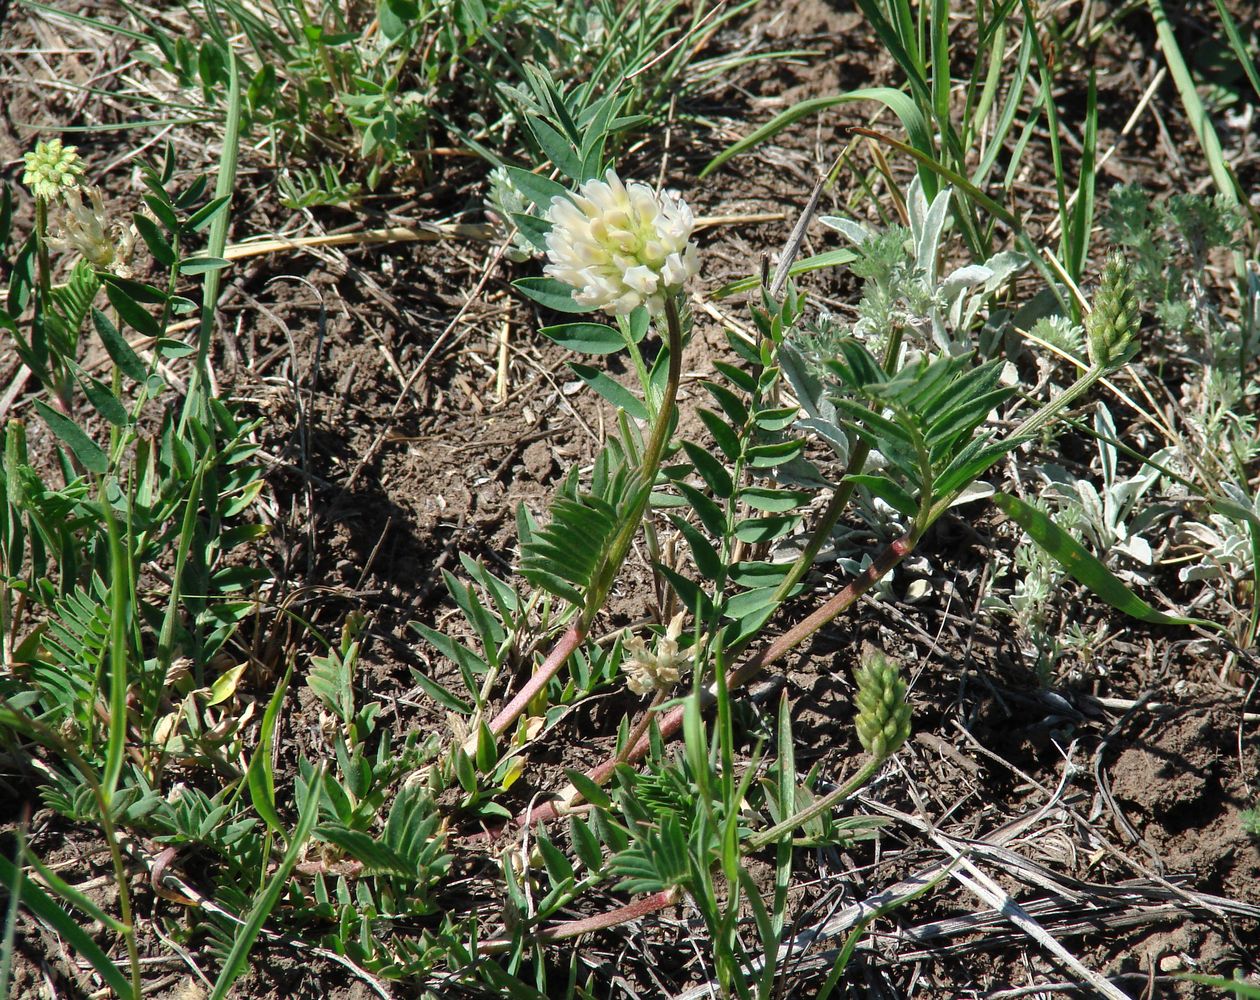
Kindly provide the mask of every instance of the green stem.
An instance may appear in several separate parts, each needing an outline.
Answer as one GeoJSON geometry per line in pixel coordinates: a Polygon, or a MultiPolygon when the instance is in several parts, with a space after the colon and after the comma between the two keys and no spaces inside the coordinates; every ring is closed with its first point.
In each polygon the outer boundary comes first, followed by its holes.
{"type": "Polygon", "coordinates": [[[622,564],[646,512],[661,460],[669,435],[677,393],[681,377],[682,351],[682,329],[676,298],[666,298],[667,349],[669,353],[667,382],[642,459],[639,474],[643,485],[642,498],[628,514],[612,544],[607,564],[610,568],[606,581],[593,585],[583,613],[568,629],[537,671],[490,724],[491,732],[499,736],[510,727],[562,666],[588,633],[594,616],[602,607],[613,577],[622,564]]]}
{"type": "Polygon", "coordinates": [[[839,788],[817,800],[807,808],[788,817],[773,827],[752,836],[745,841],[745,852],[751,852],[776,841],[785,834],[830,810],[834,806],[853,794],[869,782],[887,758],[883,757],[872,757],[849,781],[839,788]]]}
{"type": "Polygon", "coordinates": [[[45,301],[51,289],[51,265],[46,241],[48,224],[48,205],[45,198],[37,196],[35,203],[35,226],[37,253],[38,277],[39,288],[45,301]]]}
{"type": "Polygon", "coordinates": [[[669,354],[669,366],[665,391],[657,411],[652,433],[643,457],[642,468],[643,480],[650,486],[654,483],[664,448],[668,440],[675,402],[681,377],[682,351],[682,332],[676,297],[671,296],[665,299],[665,313],[667,329],[667,347],[669,354]]]}

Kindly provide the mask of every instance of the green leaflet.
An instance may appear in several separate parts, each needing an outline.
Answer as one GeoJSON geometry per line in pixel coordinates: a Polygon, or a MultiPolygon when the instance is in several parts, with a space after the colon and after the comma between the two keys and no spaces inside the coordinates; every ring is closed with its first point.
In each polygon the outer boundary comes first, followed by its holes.
{"type": "Polygon", "coordinates": [[[1155,624],[1176,625],[1199,625],[1223,631],[1219,624],[1203,619],[1168,615],[1156,610],[1136,595],[1098,560],[1042,512],[1013,496],[999,492],[991,498],[995,505],[1020,525],[1039,546],[1058,561],[1070,575],[1106,603],[1136,619],[1155,624]]]}

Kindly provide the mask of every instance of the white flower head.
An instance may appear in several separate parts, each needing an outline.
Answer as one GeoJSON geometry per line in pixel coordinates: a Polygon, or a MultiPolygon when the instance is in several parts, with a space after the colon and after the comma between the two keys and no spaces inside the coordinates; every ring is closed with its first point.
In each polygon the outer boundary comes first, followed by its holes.
{"type": "Polygon", "coordinates": [[[687,653],[680,653],[677,641],[682,631],[684,615],[680,613],[671,620],[664,636],[659,640],[654,651],[649,651],[643,639],[637,636],[632,637],[624,643],[625,657],[621,666],[627,675],[627,685],[634,694],[642,695],[654,690],[669,691],[679,680],[683,669],[689,665],[692,657],[687,653]]]}
{"type": "Polygon", "coordinates": [[[603,180],[587,180],[574,195],[553,198],[547,219],[553,224],[546,238],[549,262],[544,273],[575,288],[574,302],[589,309],[603,309],[615,315],[626,315],[642,304],[654,312],[662,311],[666,295],[676,293],[699,269],[697,250],[691,238],[695,220],[689,207],[677,197],[657,192],[642,182],[623,183],[611,167],[603,180]]]}
{"type": "Polygon", "coordinates": [[[136,235],[131,228],[111,221],[105,209],[100,191],[96,187],[69,188],[63,192],[66,208],[58,233],[47,240],[49,246],[54,250],[77,253],[95,268],[112,271],[124,277],[131,275],[129,263],[136,235]],[[80,191],[86,191],[91,204],[84,204],[80,191]]]}

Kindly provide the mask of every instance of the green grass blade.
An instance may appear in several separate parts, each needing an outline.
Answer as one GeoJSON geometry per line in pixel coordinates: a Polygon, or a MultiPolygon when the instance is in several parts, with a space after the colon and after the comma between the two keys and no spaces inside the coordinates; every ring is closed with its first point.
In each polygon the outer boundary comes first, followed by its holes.
{"type": "Polygon", "coordinates": [[[1260,97],[1260,56],[1253,56],[1248,52],[1246,44],[1234,20],[1225,5],[1224,0],[1213,0],[1222,22],[1229,44],[1258,97],[1260,97]]]}
{"type": "MultiPolygon", "coordinates": [[[[86,894],[67,882],[41,862],[39,858],[29,851],[25,856],[26,860],[55,894],[81,911],[92,920],[97,921],[117,934],[126,934],[127,928],[125,924],[105,912],[86,894]]],[[[0,990],[0,996],[6,995],[0,990]]]]}
{"type": "MultiPolygon", "coordinates": [[[[838,105],[871,100],[880,102],[896,114],[908,134],[911,145],[927,159],[932,160],[935,154],[931,127],[927,119],[911,98],[901,91],[884,87],[858,89],[841,94],[805,100],[782,112],[770,121],[719,154],[701,171],[699,177],[703,178],[720,167],[729,159],[752,148],[803,118],[838,105]]],[[[937,188],[935,177],[923,176],[924,189],[930,198],[937,188]]]]}
{"type": "Polygon", "coordinates": [[[261,723],[258,744],[247,770],[247,783],[254,808],[272,831],[284,838],[285,830],[275,806],[274,779],[271,761],[272,742],[277,718],[292,675],[292,667],[290,667],[268,704],[261,723]]]}
{"type": "Polygon", "coordinates": [[[20,893],[21,902],[30,912],[53,928],[65,941],[73,951],[89,963],[118,997],[135,998],[136,994],[132,985],[117,966],[76,921],[40,888],[28,880],[23,880],[19,869],[6,858],[0,857],[0,883],[16,896],[20,893]]]}
{"type": "Polygon", "coordinates": [[[1067,271],[1074,281],[1079,281],[1087,262],[1094,216],[1095,200],[1097,129],[1097,96],[1096,75],[1092,67],[1089,76],[1084,130],[1076,198],[1066,242],[1066,261],[1067,271]]]}
{"type": "Polygon", "coordinates": [[[1173,625],[1198,625],[1222,631],[1223,627],[1214,622],[1203,619],[1170,615],[1157,611],[1134,593],[1096,558],[1042,512],[1013,496],[999,492],[991,498],[995,505],[1022,527],[1035,542],[1057,562],[1076,580],[1109,605],[1136,619],[1154,624],[1173,625]]]}
{"type": "MultiPolygon", "coordinates": [[[[930,44],[932,59],[932,86],[934,105],[934,112],[939,123],[943,126],[950,121],[950,101],[952,85],[950,51],[949,26],[950,0],[934,0],[932,7],[930,44]]],[[[924,9],[926,5],[921,5],[920,10],[924,9]]]]}
{"type": "Polygon", "coordinates": [[[1200,975],[1184,975],[1177,978],[1210,986],[1249,1000],[1260,1000],[1260,987],[1240,981],[1227,979],[1218,976],[1200,975]]]}
{"type": "Polygon", "coordinates": [[[110,675],[109,699],[110,713],[104,769],[101,778],[101,793],[106,805],[111,801],[121,775],[127,738],[128,652],[127,634],[131,573],[128,558],[125,553],[117,516],[107,495],[107,487],[102,487],[99,503],[105,519],[108,539],[110,575],[109,585],[110,625],[109,653],[110,675]]]}
{"type": "Polygon", "coordinates": [[[25,852],[25,818],[16,830],[16,846],[14,884],[10,885],[9,901],[6,910],[3,937],[0,941],[0,997],[10,995],[9,988],[11,977],[18,909],[20,904],[25,874],[23,864],[25,852]]]}
{"type": "MultiPolygon", "coordinates": [[[[180,421],[181,434],[192,411],[205,412],[205,388],[209,383],[208,366],[210,349],[217,313],[217,302],[221,281],[221,270],[214,269],[204,272],[202,304],[197,350],[187,397],[180,421]]],[[[228,71],[229,85],[222,150],[215,188],[215,198],[230,198],[234,190],[238,160],[242,111],[242,98],[239,69],[234,50],[228,49],[228,71]]],[[[220,212],[211,223],[205,255],[212,257],[223,257],[231,211],[220,212]]]]}
{"type": "MultiPolygon", "coordinates": [[[[858,256],[854,251],[842,248],[825,252],[797,260],[789,269],[789,276],[794,277],[813,271],[852,263],[858,256]]],[[[729,283],[710,293],[709,297],[715,300],[721,299],[731,295],[754,290],[760,285],[760,276],[753,276],[729,283]]]]}
{"type": "Polygon", "coordinates": [[[78,14],[33,0],[23,0],[23,5],[48,16],[62,18],[71,22],[85,25],[93,29],[102,30],[141,43],[147,43],[151,40],[145,35],[94,17],[78,14]]]}
{"type": "Polygon", "coordinates": [[[317,820],[323,793],[324,772],[322,764],[313,776],[305,803],[287,849],[276,871],[272,873],[244,924],[240,928],[208,1000],[224,1000],[236,979],[245,971],[250,951],[265,922],[287,887],[289,878],[304,850],[317,820]]]}
{"type": "Polygon", "coordinates": [[[1235,207],[1240,204],[1237,185],[1226,161],[1219,138],[1209,115],[1199,95],[1193,78],[1183,56],[1172,27],[1169,23],[1161,0],[1147,0],[1156,31],[1158,42],[1176,86],[1189,122],[1198,139],[1216,186],[1221,194],[1235,207]]]}
{"type": "MultiPolygon", "coordinates": [[[[1052,159],[1059,213],[1060,231],[1060,258],[1064,257],[1071,226],[1067,203],[1068,197],[1060,134],[1061,126],[1053,94],[1054,82],[1049,60],[1038,34],[1033,32],[1032,37],[1033,51],[1037,61],[1040,80],[1040,94],[1045,114],[1052,159]]],[[[1025,16],[1030,23],[1037,23],[1036,14],[1029,0],[1022,0],[1025,16]]],[[[1073,280],[1077,280],[1080,275],[1072,274],[1073,280]]]]}

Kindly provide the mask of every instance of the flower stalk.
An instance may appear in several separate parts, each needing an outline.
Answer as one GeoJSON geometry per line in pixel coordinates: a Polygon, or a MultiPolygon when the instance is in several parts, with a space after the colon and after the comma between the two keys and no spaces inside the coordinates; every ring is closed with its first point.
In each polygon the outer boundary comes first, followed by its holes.
{"type": "MultiPolygon", "coordinates": [[[[726,689],[733,691],[745,686],[763,670],[780,659],[848,609],[880,579],[893,569],[913,551],[922,534],[912,530],[886,547],[866,569],[808,617],[771,642],[729,674],[726,680],[726,689]]],[[[582,797],[571,783],[559,793],[556,799],[538,805],[514,819],[514,824],[545,822],[566,814],[582,797]]],[[[586,777],[598,785],[606,783],[619,763],[637,763],[647,755],[651,742],[646,732],[623,751],[587,772],[586,777]]],[[[662,740],[669,741],[682,729],[685,706],[679,705],[659,719],[658,728],[662,740]]],[[[716,691],[711,687],[701,692],[702,704],[706,706],[716,701],[716,691]]]]}
{"type": "Polygon", "coordinates": [[[628,511],[611,543],[606,562],[609,571],[592,584],[581,611],[536,672],[489,724],[495,737],[509,729],[584,640],[643,521],[671,431],[682,368],[683,335],[679,304],[684,283],[698,272],[697,250],[690,239],[695,223],[689,208],[680,200],[656,193],[638,181],[624,184],[610,168],[603,180],[588,180],[575,195],[554,198],[549,214],[552,226],[547,238],[549,262],[544,272],[572,286],[576,303],[623,316],[643,305],[664,319],[668,363],[667,378],[638,468],[641,497],[628,511]]]}

